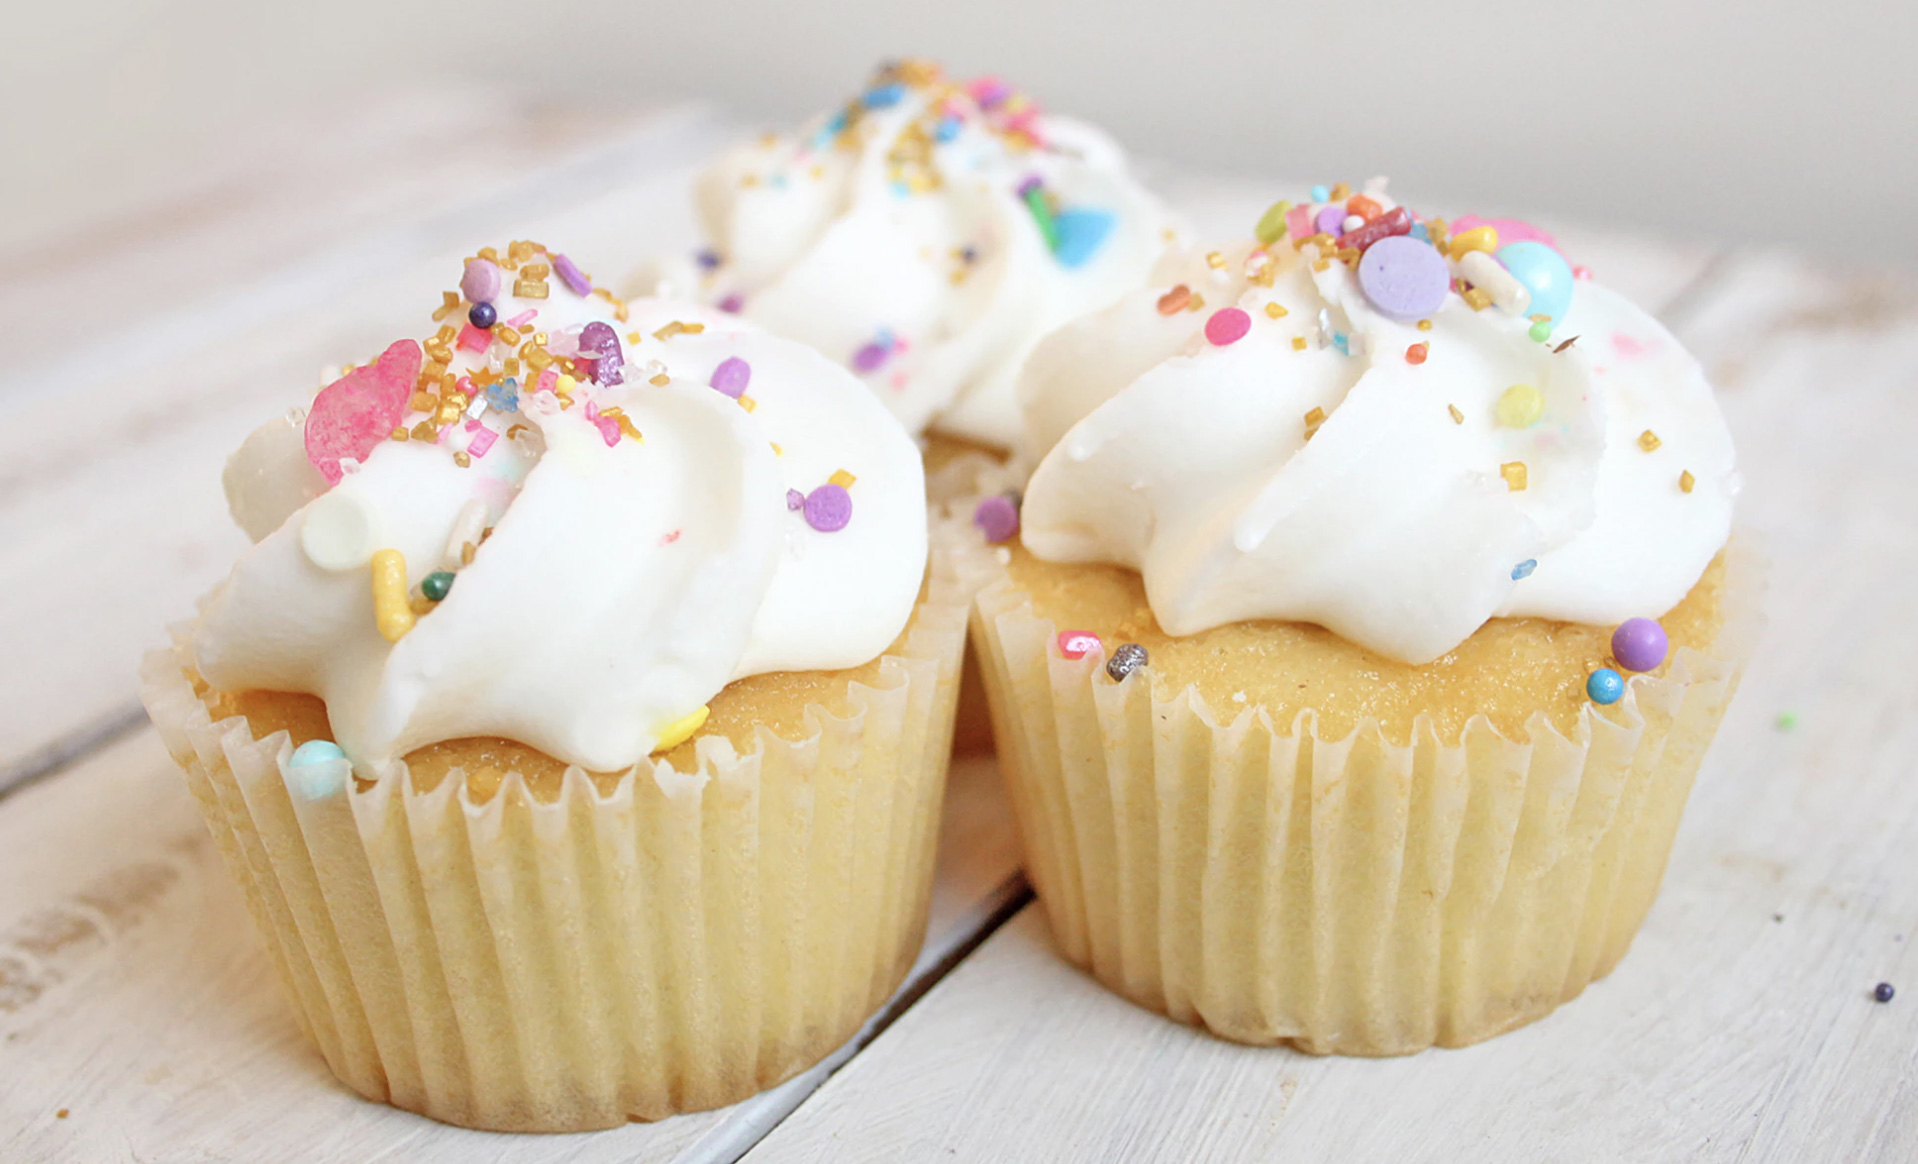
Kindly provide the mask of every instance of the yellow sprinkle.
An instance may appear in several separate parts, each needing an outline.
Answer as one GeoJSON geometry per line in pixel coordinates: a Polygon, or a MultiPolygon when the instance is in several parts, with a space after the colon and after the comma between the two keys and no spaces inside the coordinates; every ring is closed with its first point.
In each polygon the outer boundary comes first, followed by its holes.
{"type": "Polygon", "coordinates": [[[668,750],[688,740],[705,724],[710,715],[710,706],[703,705],[693,712],[667,725],[659,731],[654,753],[668,750]]]}
{"type": "Polygon", "coordinates": [[[783,447],[777,442],[770,442],[771,447],[776,456],[783,455],[783,447]]]}
{"type": "Polygon", "coordinates": [[[544,282],[521,278],[515,280],[513,293],[515,297],[533,299],[544,299],[548,297],[548,286],[544,282]]]}
{"type": "Polygon", "coordinates": [[[664,386],[670,383],[670,377],[665,373],[660,373],[650,378],[648,382],[655,386],[664,386]]]}
{"type": "Polygon", "coordinates": [[[1481,311],[1493,303],[1489,293],[1478,287],[1470,287],[1463,292],[1462,297],[1467,304],[1475,311],[1481,311]]]}
{"type": "Polygon", "coordinates": [[[1528,428],[1537,423],[1543,414],[1544,404],[1542,393],[1535,387],[1527,384],[1516,384],[1509,387],[1501,394],[1495,409],[1499,423],[1509,428],[1520,429],[1528,428]]]}
{"type": "Polygon", "coordinates": [[[1462,425],[1465,418],[1463,413],[1454,405],[1448,403],[1447,407],[1450,415],[1456,424],[1462,425]]]}
{"type": "Polygon", "coordinates": [[[1492,226],[1479,226],[1456,235],[1450,239],[1450,256],[1456,259],[1471,251],[1497,252],[1499,244],[1498,232],[1492,226]]]}
{"type": "Polygon", "coordinates": [[[560,374],[554,384],[554,391],[562,397],[569,396],[579,383],[576,378],[567,374],[560,374]]]}
{"type": "Polygon", "coordinates": [[[1264,310],[1268,317],[1275,320],[1286,316],[1288,312],[1286,308],[1275,301],[1266,303],[1264,310]]]}
{"type": "Polygon", "coordinates": [[[1304,415],[1305,431],[1304,438],[1309,441],[1326,419],[1326,413],[1322,407],[1315,407],[1304,415]]]}
{"type": "Polygon", "coordinates": [[[738,399],[739,405],[750,413],[756,409],[756,400],[750,396],[742,394],[738,399]]]}
{"type": "Polygon", "coordinates": [[[1341,182],[1334,185],[1330,192],[1330,201],[1343,203],[1351,196],[1351,190],[1349,184],[1341,182]]]}
{"type": "Polygon", "coordinates": [[[1502,464],[1500,468],[1500,473],[1507,485],[1509,490],[1514,492],[1523,491],[1527,488],[1528,480],[1528,473],[1526,465],[1522,462],[1515,461],[1502,464]]]}
{"type": "Polygon", "coordinates": [[[1679,486],[1682,492],[1688,494],[1692,492],[1696,483],[1696,477],[1688,470],[1682,472],[1679,479],[1679,486]]]}
{"type": "Polygon", "coordinates": [[[1312,263],[1312,267],[1315,272],[1323,272],[1329,269],[1330,264],[1330,260],[1325,258],[1319,258],[1312,263]]]}
{"type": "Polygon", "coordinates": [[[1429,319],[1420,319],[1417,324],[1418,331],[1430,331],[1433,327],[1433,322],[1429,319]]]}
{"type": "Polygon", "coordinates": [[[1217,251],[1212,251],[1207,254],[1206,259],[1207,265],[1213,269],[1223,269],[1227,263],[1222,253],[1217,251]]]}
{"type": "Polygon", "coordinates": [[[1295,351],[1302,351],[1306,350],[1308,345],[1306,339],[1302,336],[1295,336],[1292,341],[1292,346],[1295,351]]]}
{"type": "Polygon", "coordinates": [[[643,339],[642,334],[637,331],[631,331],[627,334],[626,338],[629,343],[636,344],[641,343],[643,339]]]}
{"type": "Polygon", "coordinates": [[[828,479],[829,483],[837,485],[843,488],[849,488],[856,483],[856,476],[843,469],[838,469],[828,479]]]}
{"type": "Polygon", "coordinates": [[[461,551],[461,559],[462,565],[471,565],[475,558],[477,546],[473,542],[469,541],[462,544],[461,551]]]}
{"type": "Polygon", "coordinates": [[[409,609],[416,618],[431,612],[436,604],[422,594],[412,596],[409,600],[409,609]]]}
{"type": "Polygon", "coordinates": [[[376,621],[379,632],[388,642],[398,642],[414,627],[416,619],[410,607],[405,558],[397,549],[380,549],[371,558],[371,581],[376,621]]]}
{"type": "Polygon", "coordinates": [[[1663,444],[1660,439],[1652,430],[1646,429],[1637,439],[1637,443],[1641,450],[1648,453],[1655,451],[1663,444]]]}
{"type": "Polygon", "coordinates": [[[458,310],[462,301],[461,297],[457,292],[444,291],[442,305],[433,312],[432,318],[437,322],[444,319],[450,314],[458,310]]]}
{"type": "Polygon", "coordinates": [[[407,429],[403,426],[396,426],[389,435],[391,440],[398,441],[405,441],[409,439],[409,434],[407,429]]]}
{"type": "Polygon", "coordinates": [[[1192,294],[1188,299],[1186,305],[1187,311],[1196,312],[1203,308],[1205,302],[1202,296],[1197,294],[1192,294]]]}

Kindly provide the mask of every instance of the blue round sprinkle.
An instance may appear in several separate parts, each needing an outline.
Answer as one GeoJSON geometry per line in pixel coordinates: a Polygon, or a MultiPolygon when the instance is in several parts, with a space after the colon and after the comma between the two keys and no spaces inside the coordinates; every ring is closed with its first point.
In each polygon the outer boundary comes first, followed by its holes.
{"type": "Polygon", "coordinates": [[[958,136],[962,127],[961,121],[957,117],[947,116],[940,119],[935,126],[934,137],[935,141],[941,143],[948,142],[958,136]]]}
{"type": "Polygon", "coordinates": [[[1588,695],[1592,701],[1601,705],[1609,705],[1617,702],[1624,695],[1625,681],[1619,672],[1611,668],[1598,668],[1590,674],[1586,687],[1588,695]]]}
{"type": "Polygon", "coordinates": [[[1511,578],[1515,581],[1527,578],[1534,572],[1538,563],[1536,559],[1528,559],[1514,566],[1511,573],[1511,578]]]}
{"type": "Polygon", "coordinates": [[[1315,185],[1309,192],[1310,200],[1316,203],[1320,203],[1328,201],[1330,197],[1330,192],[1328,188],[1322,185],[1315,185]]]}
{"type": "Polygon", "coordinates": [[[1526,315],[1549,315],[1550,328],[1555,329],[1567,316],[1574,296],[1575,278],[1570,266],[1557,250],[1541,242],[1526,240],[1505,245],[1496,252],[1496,259],[1530,292],[1531,300],[1526,315]]]}
{"type": "Polygon", "coordinates": [[[895,83],[877,87],[867,92],[862,99],[868,109],[885,109],[897,105],[906,95],[906,87],[902,84],[895,83]]]}
{"type": "Polygon", "coordinates": [[[301,792],[310,800],[324,799],[343,788],[346,774],[351,770],[344,751],[334,742],[326,740],[311,740],[296,748],[289,759],[287,767],[288,774],[298,785],[301,792]]]}

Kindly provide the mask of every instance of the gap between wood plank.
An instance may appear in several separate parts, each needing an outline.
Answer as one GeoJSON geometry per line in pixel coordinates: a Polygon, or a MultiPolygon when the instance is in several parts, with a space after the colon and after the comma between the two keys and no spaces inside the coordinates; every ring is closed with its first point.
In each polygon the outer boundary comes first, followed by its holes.
{"type": "Polygon", "coordinates": [[[930,947],[925,950],[902,986],[853,1038],[809,1070],[736,1106],[723,1121],[686,1149],[674,1164],[735,1164],[817,1091],[830,1077],[878,1038],[961,963],[1035,899],[1022,870],[1016,870],[947,931],[956,937],[944,948],[930,947]]]}
{"type": "Polygon", "coordinates": [[[57,738],[0,769],[0,803],[19,790],[69,769],[148,723],[148,716],[143,706],[136,701],[122,706],[79,729],[57,738]]]}

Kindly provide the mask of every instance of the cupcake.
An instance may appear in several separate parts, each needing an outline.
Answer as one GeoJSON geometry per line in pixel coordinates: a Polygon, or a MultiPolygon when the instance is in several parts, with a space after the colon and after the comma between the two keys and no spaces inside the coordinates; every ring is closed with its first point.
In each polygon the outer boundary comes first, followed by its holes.
{"type": "Polygon", "coordinates": [[[770,135],[721,157],[698,181],[698,207],[710,245],[697,262],[642,276],[807,343],[851,368],[913,433],[930,432],[928,464],[936,473],[965,452],[985,450],[1002,459],[1016,448],[1023,428],[1013,394],[1020,366],[1036,341],[1058,326],[1143,284],[1174,230],[1169,212],[1133,178],[1118,146],[1093,126],[1042,113],[1032,100],[993,77],[956,83],[929,62],[911,61],[882,67],[858,96],[794,135],[770,135]]]}
{"type": "Polygon", "coordinates": [[[733,1102],[807,1068],[852,1034],[901,980],[921,944],[965,626],[965,603],[948,566],[930,569],[922,464],[912,439],[851,375],[810,349],[698,305],[614,299],[564,255],[521,241],[473,256],[423,332],[332,378],[306,409],[266,423],[235,453],[224,478],[235,519],[256,543],[143,671],[144,697],[258,923],[303,1025],[339,1079],[363,1095],[462,1126],[513,1131],[586,1130],[733,1102]]]}
{"type": "Polygon", "coordinates": [[[1031,440],[1050,447],[1025,490],[1019,538],[995,549],[973,539],[961,569],[982,584],[973,619],[1000,749],[1033,879],[1064,955],[1137,1003],[1245,1043],[1289,1042],[1308,1052],[1383,1055],[1467,1044],[1540,1018],[1617,964],[1654,898],[1689,788],[1757,634],[1760,581],[1751,549],[1730,539],[1737,478],[1730,434],[1699,366],[1657,321],[1570,266],[1551,237],[1520,222],[1420,218],[1373,183],[1271,208],[1251,239],[1166,260],[1151,286],[1045,340],[1020,385],[1031,440]]]}

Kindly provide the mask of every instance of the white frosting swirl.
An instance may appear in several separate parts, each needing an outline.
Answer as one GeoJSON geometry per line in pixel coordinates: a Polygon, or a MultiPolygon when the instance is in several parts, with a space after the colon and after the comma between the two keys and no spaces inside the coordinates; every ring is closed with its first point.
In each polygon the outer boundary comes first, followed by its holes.
{"type": "MultiPolygon", "coordinates": [[[[921,585],[927,549],[922,464],[912,440],[845,370],[804,347],[700,307],[644,300],[619,322],[612,302],[553,289],[551,301],[501,301],[501,317],[537,306],[552,337],[593,320],[615,323],[625,349],[624,384],[573,386],[573,407],[528,381],[515,414],[488,413],[485,423],[523,426],[462,468],[449,444],[471,438],[459,423],[441,440],[381,440],[358,469],[311,502],[313,469],[278,419],[248,441],[228,476],[236,516],[258,539],[205,609],[195,635],[196,664],[215,688],[309,692],[325,699],[335,738],[355,762],[379,763],[426,744],[466,736],[506,736],[593,770],[624,769],[653,751],[666,727],[685,720],[731,680],[766,671],[855,667],[878,655],[904,628],[921,585]],[[413,596],[427,574],[446,568],[449,538],[463,521],[489,530],[444,597],[395,643],[379,632],[368,560],[372,548],[399,550],[413,596]],[[840,472],[852,474],[850,522],[827,533],[790,505],[788,490],[809,494],[840,472]],[[709,386],[721,363],[737,358],[750,367],[745,404],[709,386]],[[357,552],[340,550],[343,512],[371,526],[357,552]],[[617,408],[639,440],[602,418],[617,408]],[[683,322],[704,332],[671,334],[683,322]]],[[[497,354],[456,359],[453,374],[500,362],[497,354]]]]}
{"type": "Polygon", "coordinates": [[[683,269],[663,286],[731,306],[779,334],[805,341],[860,373],[879,398],[915,433],[927,428],[1007,449],[1015,444],[1021,427],[1013,392],[1018,370],[1034,343],[1063,322],[1112,302],[1122,292],[1141,284],[1174,229],[1167,210],[1131,177],[1120,149],[1103,132],[1067,119],[1041,115],[1020,97],[978,82],[966,87],[946,83],[930,66],[907,64],[886,71],[844,111],[796,135],[767,137],[722,157],[699,181],[699,209],[720,264],[702,279],[683,269]],[[1063,234],[1052,246],[1021,188],[1035,177],[1063,234]]]}
{"type": "Polygon", "coordinates": [[[1490,307],[1477,311],[1450,291],[1425,330],[1374,311],[1351,267],[1333,260],[1320,272],[1287,241],[1276,243],[1269,275],[1251,279],[1264,252],[1254,245],[1166,260],[1153,287],[1060,331],[1034,352],[1021,385],[1031,448],[1046,454],[1024,494],[1024,543],[1042,559],[1116,563],[1140,570],[1156,620],[1175,636],[1249,618],[1315,622],[1383,655],[1418,664],[1447,653],[1492,616],[1535,616],[1600,625],[1664,614],[1684,597],[1728,538],[1737,479],[1730,433],[1698,364],[1658,322],[1599,284],[1580,280],[1569,312],[1548,343],[1529,338],[1530,320],[1490,307]],[[1521,383],[1542,393],[1543,418],[1524,428],[1498,420],[1500,397],[1521,383]],[[1214,311],[1237,305],[1251,316],[1245,337],[1218,347],[1203,332],[1214,311]],[[1159,300],[1176,284],[1203,297],[1204,308],[1161,313],[1159,300]],[[1506,465],[1523,465],[1523,489],[1508,481],[1506,465]],[[1428,345],[1422,365],[1407,359],[1415,344],[1428,345]]]}

